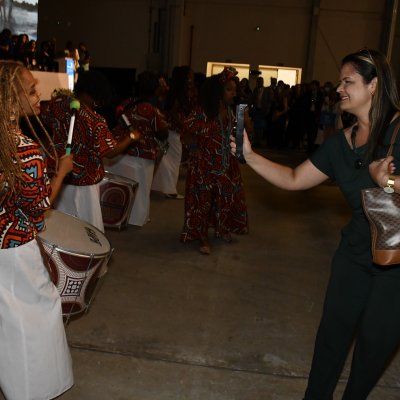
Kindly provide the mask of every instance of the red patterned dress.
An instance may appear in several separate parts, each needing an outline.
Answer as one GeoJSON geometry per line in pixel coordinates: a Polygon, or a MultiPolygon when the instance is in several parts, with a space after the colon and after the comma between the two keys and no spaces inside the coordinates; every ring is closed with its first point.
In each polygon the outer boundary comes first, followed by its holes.
{"type": "Polygon", "coordinates": [[[16,201],[10,190],[0,196],[0,249],[14,248],[30,242],[35,238],[36,234],[44,229],[44,213],[50,206],[48,197],[50,194],[50,187],[43,161],[42,155],[37,144],[30,139],[20,134],[18,136],[18,155],[21,161],[23,176],[24,181],[21,188],[21,193],[16,201]]]}
{"type": "MultiPolygon", "coordinates": [[[[159,109],[150,103],[145,101],[136,103],[132,101],[132,105],[126,107],[124,113],[127,118],[134,128],[141,132],[141,137],[139,141],[132,143],[126,152],[128,155],[155,161],[160,150],[159,142],[156,139],[156,133],[161,130],[168,129],[168,124],[166,119],[159,109]]],[[[116,138],[120,138],[126,135],[128,131],[126,126],[122,122],[113,129],[113,133],[116,138]]]]}
{"type": "Polygon", "coordinates": [[[0,383],[1,389],[7,399],[46,399],[55,398],[73,385],[73,379],[71,358],[62,320],[60,296],[52,282],[44,263],[36,235],[45,228],[44,213],[50,207],[49,198],[51,190],[42,154],[37,144],[19,132],[16,136],[17,142],[17,153],[20,163],[22,175],[19,190],[15,195],[6,184],[0,195],[0,312],[1,318],[0,341],[0,383]]]}
{"type": "Polygon", "coordinates": [[[202,111],[194,111],[187,119],[185,123],[185,133],[195,138],[195,143],[190,151],[185,193],[185,207],[184,224],[181,238],[182,242],[207,239],[209,227],[214,227],[216,237],[221,237],[230,233],[243,234],[248,232],[248,217],[244,190],[239,165],[236,159],[230,152],[230,137],[233,128],[234,116],[230,111],[225,122],[220,119],[209,119],[202,111]]]}
{"type": "MultiPolygon", "coordinates": [[[[74,159],[72,172],[65,177],[62,189],[54,206],[59,211],[70,214],[93,225],[104,232],[104,227],[100,202],[100,183],[105,175],[103,157],[116,146],[116,142],[104,118],[100,115],[82,103],[76,114],[76,118],[73,133],[71,149],[74,159]]],[[[71,117],[70,105],[72,98],[67,96],[63,96],[51,100],[41,106],[41,118],[47,127],[51,130],[57,153],[61,158],[65,153],[71,117]]],[[[54,163],[48,164],[49,172],[54,172],[54,163]]]]}
{"type": "MultiPolygon", "coordinates": [[[[99,182],[103,179],[105,174],[102,159],[104,155],[116,146],[116,142],[109,128],[105,119],[100,115],[83,104],[82,103],[80,108],[76,115],[76,119],[74,127],[74,133],[72,139],[72,148],[71,152],[74,156],[74,167],[72,172],[64,178],[64,183],[78,186],[93,185],[99,182]]],[[[40,117],[53,134],[53,140],[59,157],[64,155],[68,136],[68,132],[71,116],[70,103],[72,98],[66,96],[57,98],[42,104],[40,117]]],[[[54,166],[49,164],[49,170],[54,166]]]]}
{"type": "MultiPolygon", "coordinates": [[[[150,195],[155,166],[157,162],[157,157],[160,152],[160,145],[156,138],[159,132],[168,129],[168,124],[165,118],[158,108],[147,101],[139,102],[129,100],[128,104],[124,104],[124,114],[132,126],[141,132],[141,136],[139,140],[132,143],[124,155],[108,166],[108,170],[116,174],[127,177],[136,181],[138,185],[132,210],[128,219],[128,223],[132,225],[141,226],[145,225],[149,221],[150,209],[150,195]]],[[[112,130],[116,138],[127,134],[127,127],[121,123],[112,130]]]]}

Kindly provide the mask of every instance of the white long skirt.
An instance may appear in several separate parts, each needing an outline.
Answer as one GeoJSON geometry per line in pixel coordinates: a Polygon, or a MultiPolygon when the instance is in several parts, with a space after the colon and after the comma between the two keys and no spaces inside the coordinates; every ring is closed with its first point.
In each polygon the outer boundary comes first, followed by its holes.
{"type": "Polygon", "coordinates": [[[100,200],[100,183],[92,185],[80,186],[64,184],[58,196],[56,203],[54,204],[54,208],[60,211],[74,216],[93,225],[102,232],[104,232],[104,226],[101,209],[100,200]]]}
{"type": "Polygon", "coordinates": [[[132,225],[143,226],[149,220],[150,210],[150,196],[151,188],[154,172],[155,161],[128,155],[122,155],[106,161],[105,164],[106,170],[114,174],[126,177],[132,179],[138,183],[138,186],[133,206],[130,215],[127,222],[132,225]]]}
{"type": "Polygon", "coordinates": [[[167,152],[162,158],[160,163],[155,173],[152,185],[152,190],[158,191],[167,194],[177,194],[177,184],[179,176],[179,172],[182,155],[182,145],[179,134],[175,131],[169,130],[169,134],[168,138],[169,146],[167,152]]]}
{"type": "Polygon", "coordinates": [[[37,242],[34,240],[24,245],[10,249],[0,250],[0,386],[7,400],[40,400],[51,399],[63,393],[73,385],[72,362],[66,338],[62,317],[60,297],[48,274],[43,262],[37,242]]]}

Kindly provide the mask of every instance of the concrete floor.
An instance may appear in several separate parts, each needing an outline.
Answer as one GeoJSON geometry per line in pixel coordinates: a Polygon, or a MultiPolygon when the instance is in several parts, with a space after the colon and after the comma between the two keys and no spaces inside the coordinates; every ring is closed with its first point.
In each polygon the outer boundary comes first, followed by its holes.
{"type": "MultiPolygon", "coordinates": [[[[106,234],[115,249],[106,277],[88,313],[70,321],[66,329],[74,360],[75,386],[60,398],[68,400],[301,400],[304,392],[312,355],[314,337],[319,321],[331,256],[338,241],[341,227],[349,217],[348,210],[337,188],[331,182],[302,193],[287,192],[273,188],[244,165],[242,171],[246,190],[250,221],[250,234],[236,237],[230,245],[213,238],[211,256],[200,255],[195,244],[182,244],[178,241],[183,218],[183,201],[167,199],[158,194],[152,194],[151,222],[142,228],[130,227],[122,231],[107,230],[106,234]]],[[[397,356],[371,396],[372,400],[400,400],[400,360],[397,356]]],[[[304,154],[274,152],[272,157],[286,163],[296,163],[304,154]]],[[[335,399],[339,399],[343,389],[341,381],[335,399]]],[[[183,193],[184,181],[183,175],[178,185],[183,193]]],[[[348,372],[347,365],[342,377],[344,382],[348,372]]]]}

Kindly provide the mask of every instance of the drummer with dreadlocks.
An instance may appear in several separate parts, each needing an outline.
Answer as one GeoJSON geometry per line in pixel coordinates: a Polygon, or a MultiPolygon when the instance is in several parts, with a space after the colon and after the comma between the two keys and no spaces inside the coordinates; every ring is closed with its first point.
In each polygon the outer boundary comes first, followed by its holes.
{"type": "Polygon", "coordinates": [[[45,227],[44,214],[57,194],[63,179],[72,169],[72,156],[64,156],[58,161],[49,137],[36,115],[40,112],[40,97],[37,87],[37,83],[30,71],[19,62],[9,61],[0,61],[0,105],[1,113],[0,136],[0,309],[1,320],[0,341],[0,386],[7,400],[51,399],[61,394],[73,385],[72,365],[62,319],[60,296],[50,279],[42,258],[36,235],[45,227]],[[48,157],[54,159],[57,166],[57,174],[49,181],[42,152],[45,149],[29,120],[29,116],[34,116],[46,137],[53,152],[46,151],[48,157]],[[24,117],[37,143],[21,132],[20,117],[24,117]]]}

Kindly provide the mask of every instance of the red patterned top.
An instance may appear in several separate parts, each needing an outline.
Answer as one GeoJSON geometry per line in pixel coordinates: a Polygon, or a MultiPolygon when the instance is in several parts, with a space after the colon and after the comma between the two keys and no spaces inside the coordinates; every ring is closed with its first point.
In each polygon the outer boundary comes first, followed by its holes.
{"type": "MultiPolygon", "coordinates": [[[[141,132],[141,137],[139,141],[133,142],[127,150],[127,154],[138,157],[151,160],[155,160],[159,149],[159,145],[156,140],[155,135],[157,131],[163,130],[168,128],[168,124],[164,116],[157,107],[148,102],[142,102],[125,107],[124,113],[127,118],[133,127],[137,129],[141,132]]],[[[113,130],[113,134],[117,137],[122,137],[127,135],[127,126],[121,121],[113,130]]]]}
{"type": "Polygon", "coordinates": [[[15,197],[10,190],[1,195],[0,202],[0,248],[4,249],[17,247],[33,240],[37,232],[44,230],[44,212],[50,208],[49,197],[51,190],[42,154],[37,144],[30,139],[20,133],[18,136],[17,153],[21,161],[23,182],[19,195],[15,197]]]}
{"type": "MultiPolygon", "coordinates": [[[[105,174],[102,159],[105,154],[116,146],[116,142],[104,118],[81,103],[80,110],[76,112],[76,117],[74,127],[71,152],[74,156],[74,164],[73,171],[64,178],[64,183],[80,186],[95,184],[102,180],[105,174]]],[[[42,104],[41,114],[41,118],[47,127],[52,131],[53,137],[57,152],[60,157],[65,154],[65,151],[71,117],[70,103],[72,99],[69,97],[61,97],[42,104]]],[[[49,167],[49,171],[53,173],[54,167],[53,163],[49,167]]]]}

